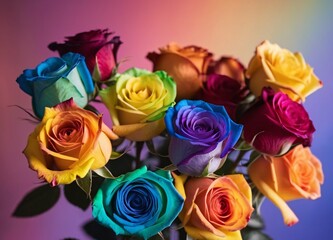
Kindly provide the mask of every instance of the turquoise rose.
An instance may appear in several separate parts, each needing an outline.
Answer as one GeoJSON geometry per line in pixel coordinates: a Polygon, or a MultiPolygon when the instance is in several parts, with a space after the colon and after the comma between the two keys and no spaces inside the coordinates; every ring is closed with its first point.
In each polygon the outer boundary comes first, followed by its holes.
{"type": "Polygon", "coordinates": [[[52,57],[39,64],[35,69],[27,69],[18,77],[16,81],[24,92],[32,96],[32,104],[35,115],[39,118],[43,118],[45,107],[52,107],[71,98],[73,98],[76,104],[81,107],[85,107],[89,100],[90,94],[94,93],[94,86],[92,78],[86,66],[85,59],[82,55],[74,53],[67,53],[60,58],[56,57],[52,57]]]}
{"type": "Polygon", "coordinates": [[[171,225],[182,209],[184,201],[173,185],[173,179],[169,171],[159,170],[155,172],[149,171],[145,166],[114,179],[106,179],[103,183],[101,187],[97,192],[93,202],[93,208],[92,213],[94,218],[102,225],[112,229],[118,235],[134,235],[142,238],[147,239],[155,235],[171,225]]]}

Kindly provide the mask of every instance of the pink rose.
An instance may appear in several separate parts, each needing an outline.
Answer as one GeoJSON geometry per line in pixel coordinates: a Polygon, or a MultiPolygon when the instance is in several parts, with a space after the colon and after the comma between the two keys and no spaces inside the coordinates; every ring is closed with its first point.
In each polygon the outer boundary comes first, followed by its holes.
{"type": "Polygon", "coordinates": [[[264,88],[262,94],[262,98],[245,112],[241,117],[240,122],[244,125],[243,136],[246,142],[250,143],[255,149],[263,153],[271,155],[280,155],[286,153],[293,145],[300,144],[304,146],[310,146],[312,139],[312,135],[315,130],[312,122],[309,118],[308,114],[304,107],[300,103],[292,101],[287,95],[281,92],[274,93],[272,89],[268,88],[264,88]]]}
{"type": "Polygon", "coordinates": [[[83,32],[79,33],[74,36],[67,37],[64,43],[53,42],[48,45],[49,49],[53,51],[58,51],[60,55],[62,55],[68,52],[72,52],[79,53],[86,58],[86,63],[90,72],[93,76],[93,79],[97,81],[104,81],[110,78],[115,67],[117,63],[116,58],[118,49],[121,43],[120,39],[117,35],[110,40],[109,41],[108,37],[113,34],[106,29],[102,30],[98,29],[99,30],[92,30],[87,32],[83,32]]]}

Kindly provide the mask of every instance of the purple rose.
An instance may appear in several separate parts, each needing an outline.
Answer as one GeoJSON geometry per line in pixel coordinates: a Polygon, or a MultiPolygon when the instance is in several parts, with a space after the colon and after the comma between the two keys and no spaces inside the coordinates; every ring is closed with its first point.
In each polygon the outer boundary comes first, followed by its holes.
{"type": "Polygon", "coordinates": [[[244,126],[244,131],[243,135],[245,140],[253,146],[256,150],[269,155],[281,155],[285,153],[294,145],[301,144],[306,147],[311,145],[312,139],[312,135],[315,130],[312,122],[309,118],[308,114],[303,105],[290,99],[287,95],[281,92],[276,93],[270,88],[264,88],[262,92],[262,99],[253,106],[248,109],[241,118],[240,121],[244,126]]]}
{"type": "Polygon", "coordinates": [[[169,148],[169,155],[170,159],[180,172],[188,175],[199,176],[214,172],[222,166],[224,159],[239,139],[242,131],[242,125],[233,122],[228,115],[224,107],[211,104],[201,101],[181,100],[177,105],[168,109],[165,118],[166,129],[171,136],[169,148]]]}

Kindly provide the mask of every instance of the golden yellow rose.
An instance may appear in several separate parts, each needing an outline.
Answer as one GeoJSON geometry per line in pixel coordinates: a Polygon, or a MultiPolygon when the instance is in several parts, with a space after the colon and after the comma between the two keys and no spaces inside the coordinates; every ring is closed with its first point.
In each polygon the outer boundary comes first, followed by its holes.
{"type": "Polygon", "coordinates": [[[142,69],[132,68],[117,76],[115,84],[101,90],[99,94],[103,102],[109,111],[113,122],[113,130],[118,136],[126,138],[133,141],[146,141],[158,135],[165,129],[164,118],[165,111],[173,104],[176,96],[176,85],[171,77],[170,77],[163,71],[157,71],[153,73],[142,69]]]}
{"type": "Polygon", "coordinates": [[[321,87],[322,87],[322,82],[318,79],[313,70],[305,61],[301,53],[293,53],[286,49],[282,49],[276,44],[272,44],[268,41],[265,41],[258,46],[257,46],[255,54],[249,64],[246,72],[246,76],[249,81],[249,87],[252,93],[257,96],[260,96],[262,92],[262,88],[266,86],[270,87],[277,92],[280,91],[287,94],[293,101],[305,101],[306,97],[321,87]]]}
{"type": "Polygon", "coordinates": [[[114,139],[118,138],[102,121],[102,116],[81,108],[76,105],[72,99],[70,99],[51,108],[46,107],[44,116],[41,122],[29,136],[27,145],[23,152],[28,160],[30,168],[38,172],[38,177],[44,179],[52,185],[65,184],[69,184],[74,181],[78,177],[83,178],[89,171],[103,167],[108,161],[111,155],[112,149],[110,139],[114,139]]]}
{"type": "Polygon", "coordinates": [[[248,172],[251,179],[258,189],[280,209],[286,225],[290,226],[295,224],[298,222],[298,218],[285,202],[288,201],[302,198],[311,199],[317,199],[321,196],[320,186],[323,182],[324,178],[320,161],[312,154],[309,148],[298,145],[286,154],[280,157],[262,156],[252,162],[248,168],[248,172]]]}
{"type": "Polygon", "coordinates": [[[153,71],[162,70],[167,72],[175,81],[177,85],[177,93],[176,100],[178,101],[182,99],[192,99],[198,92],[202,86],[202,82],[203,80],[209,65],[212,60],[213,54],[206,49],[196,46],[192,45],[190,46],[182,47],[176,43],[172,42],[166,46],[159,49],[160,53],[155,53],[155,52],[148,54],[147,58],[151,60],[153,64],[153,71]]]}
{"type": "Polygon", "coordinates": [[[243,175],[239,174],[228,175],[214,179],[205,177],[199,178],[192,178],[185,175],[179,175],[173,174],[175,181],[175,186],[179,193],[185,200],[183,209],[179,215],[179,217],[188,235],[198,240],[242,240],[240,229],[244,228],[247,224],[253,211],[252,204],[252,195],[251,190],[243,175]]]}

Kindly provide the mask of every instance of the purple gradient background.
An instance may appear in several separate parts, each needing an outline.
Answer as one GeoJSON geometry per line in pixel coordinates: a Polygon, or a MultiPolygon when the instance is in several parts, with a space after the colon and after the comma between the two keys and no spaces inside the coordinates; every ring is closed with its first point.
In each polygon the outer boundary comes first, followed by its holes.
{"type": "Polygon", "coordinates": [[[293,51],[300,51],[324,83],[325,87],[308,97],[305,105],[317,129],[312,148],[313,153],[322,161],[325,177],[325,182],[322,188],[322,197],[316,201],[304,200],[292,201],[290,205],[300,219],[299,223],[291,228],[284,226],[280,212],[268,200],[264,201],[262,211],[266,224],[266,230],[275,240],[320,239],[329,239],[331,220],[333,213],[332,176],[333,162],[331,158],[332,120],[332,89],[331,72],[333,68],[332,61],[333,24],[330,18],[333,11],[333,4],[329,1],[271,1],[261,0],[257,1],[205,0],[170,1],[147,0],[135,1],[125,0],[117,1],[107,0],[103,1],[61,0],[54,1],[40,0],[21,1],[17,0],[9,0],[0,2],[0,39],[0,67],[2,86],[0,90],[1,134],[1,141],[0,208],[0,239],[32,239],[39,240],[72,237],[80,239],[90,239],[80,229],[81,224],[90,219],[90,210],[84,212],[72,206],[63,198],[48,212],[37,217],[26,219],[12,218],[11,214],[22,197],[31,189],[35,187],[37,182],[36,173],[28,169],[27,162],[22,153],[26,143],[28,134],[33,131],[35,126],[21,119],[28,116],[22,111],[9,105],[16,104],[31,110],[30,98],[21,91],[15,81],[24,68],[32,68],[45,59],[57,55],[46,48],[51,41],[62,41],[64,36],[72,35],[79,32],[99,28],[108,28],[120,35],[124,43],[121,47],[119,57],[127,60],[122,66],[122,70],[133,66],[151,69],[151,63],[144,58],[149,51],[153,51],[171,41],[176,41],[183,45],[196,44],[210,49],[218,57],[222,55],[232,55],[238,58],[246,65],[253,53],[256,45],[267,39],[293,51]]]}

